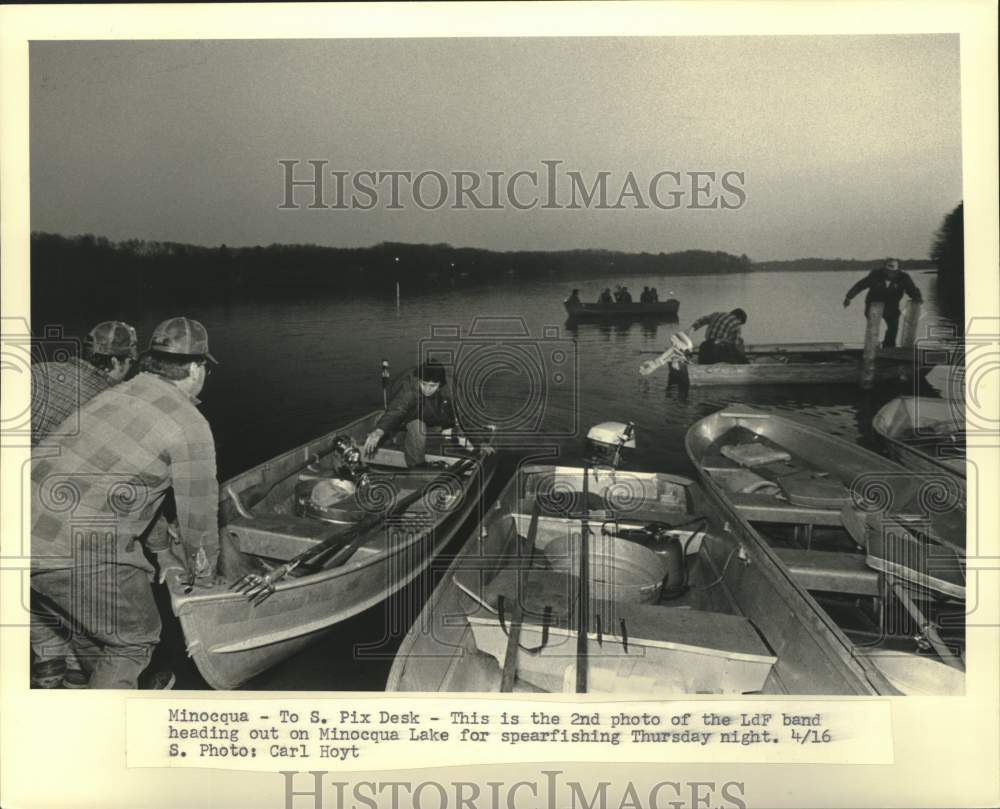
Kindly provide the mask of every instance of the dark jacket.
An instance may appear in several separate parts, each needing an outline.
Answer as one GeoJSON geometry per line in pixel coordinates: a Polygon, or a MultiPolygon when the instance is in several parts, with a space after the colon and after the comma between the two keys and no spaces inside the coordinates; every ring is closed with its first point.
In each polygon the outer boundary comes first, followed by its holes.
{"type": "Polygon", "coordinates": [[[865,300],[866,308],[870,303],[879,302],[884,303],[884,310],[888,312],[898,312],[901,299],[904,292],[913,300],[917,302],[922,302],[922,296],[909,275],[902,271],[890,282],[883,267],[872,271],[865,277],[851,287],[846,296],[847,300],[852,299],[864,289],[869,290],[865,300]]]}
{"type": "Polygon", "coordinates": [[[404,428],[406,424],[415,419],[422,420],[427,427],[454,428],[454,416],[448,385],[443,385],[430,397],[424,396],[420,390],[415,367],[396,379],[389,388],[389,403],[386,411],[377,422],[376,427],[389,434],[404,428]]]}

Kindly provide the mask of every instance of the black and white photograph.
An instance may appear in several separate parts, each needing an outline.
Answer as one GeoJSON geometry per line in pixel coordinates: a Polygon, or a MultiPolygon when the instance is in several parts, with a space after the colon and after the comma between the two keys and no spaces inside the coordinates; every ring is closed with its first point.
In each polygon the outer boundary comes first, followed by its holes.
{"type": "MultiPolygon", "coordinates": [[[[383,692],[382,708],[424,695],[622,700],[966,697],[982,607],[984,523],[967,504],[991,501],[972,447],[996,447],[997,323],[967,308],[976,267],[966,257],[962,36],[946,29],[848,34],[562,36],[542,30],[530,36],[34,39],[27,44],[30,309],[4,315],[4,372],[30,383],[30,407],[4,413],[4,446],[24,448],[22,533],[23,676],[33,698],[67,690],[269,694],[383,692]]],[[[743,745],[821,725],[803,702],[802,717],[743,716],[743,745]]],[[[597,715],[578,741],[619,744],[597,715]]],[[[283,770],[324,768],[304,742],[294,760],[283,770]]],[[[634,742],[668,742],[662,728],[620,731],[634,742]]],[[[722,789],[712,805],[754,806],[749,797],[722,789]]],[[[481,741],[475,731],[452,726],[452,740],[481,741]]]]}

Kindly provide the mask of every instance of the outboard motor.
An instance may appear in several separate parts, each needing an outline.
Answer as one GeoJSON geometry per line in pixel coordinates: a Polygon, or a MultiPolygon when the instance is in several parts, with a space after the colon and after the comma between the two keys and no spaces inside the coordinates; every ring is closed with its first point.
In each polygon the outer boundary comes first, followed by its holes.
{"type": "Polygon", "coordinates": [[[295,510],[298,515],[338,523],[353,521],[357,511],[355,499],[358,491],[369,485],[368,471],[364,462],[361,450],[353,439],[348,436],[335,436],[330,454],[321,462],[316,462],[310,465],[304,473],[300,475],[295,490],[295,510]]]}
{"type": "Polygon", "coordinates": [[[671,335],[670,342],[671,342],[668,372],[668,387],[675,385],[682,390],[686,390],[690,384],[688,368],[694,349],[694,344],[690,337],[682,330],[671,335]]]}
{"type": "Polygon", "coordinates": [[[623,449],[634,449],[636,445],[634,424],[609,421],[594,426],[588,432],[585,443],[585,458],[596,467],[608,466],[616,470],[620,463],[623,449]]]}
{"type": "Polygon", "coordinates": [[[688,589],[688,577],[684,544],[669,525],[652,521],[639,528],[619,528],[613,531],[608,530],[609,523],[602,525],[602,533],[637,543],[655,552],[662,560],[666,570],[660,595],[660,599],[673,599],[684,595],[688,589]]]}
{"type": "Polygon", "coordinates": [[[350,437],[341,435],[334,439],[331,455],[333,466],[334,475],[339,478],[350,481],[359,487],[367,483],[367,469],[363,459],[362,453],[356,442],[350,437]]]}

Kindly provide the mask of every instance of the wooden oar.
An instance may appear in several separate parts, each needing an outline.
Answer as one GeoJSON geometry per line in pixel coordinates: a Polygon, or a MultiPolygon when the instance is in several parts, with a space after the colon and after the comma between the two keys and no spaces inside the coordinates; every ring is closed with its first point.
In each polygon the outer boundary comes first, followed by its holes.
{"type": "Polygon", "coordinates": [[[520,605],[516,605],[512,613],[510,627],[501,676],[500,692],[507,693],[512,692],[517,668],[518,649],[523,617],[520,605]]]}
{"type": "MultiPolygon", "coordinates": [[[[500,691],[505,693],[512,692],[517,666],[517,661],[523,614],[520,602],[523,590],[518,590],[518,602],[514,606],[511,617],[511,623],[501,675],[500,691]]],[[[541,508],[541,502],[539,498],[535,497],[534,503],[527,536],[529,568],[535,553],[535,544],[541,508]]]]}
{"type": "Polygon", "coordinates": [[[910,598],[906,584],[892,576],[886,575],[888,586],[918,626],[919,630],[944,663],[963,672],[965,667],[943,640],[932,623],[927,618],[917,604],[910,598]]]}
{"type": "Polygon", "coordinates": [[[424,487],[402,499],[387,511],[367,516],[346,531],[328,537],[265,575],[249,574],[232,585],[230,589],[245,595],[255,607],[268,598],[275,590],[275,584],[303,564],[323,555],[348,539],[348,544],[343,546],[329,562],[327,568],[337,567],[345,563],[368,537],[372,531],[393,516],[397,516],[422,497],[428,488],[464,472],[475,462],[473,458],[455,464],[446,472],[429,481],[424,487]]]}
{"type": "Polygon", "coordinates": [[[583,469],[581,534],[578,599],[578,631],[576,661],[576,693],[586,693],[588,680],[588,639],[589,617],[589,536],[588,514],[589,478],[589,463],[585,463],[583,469]]]}

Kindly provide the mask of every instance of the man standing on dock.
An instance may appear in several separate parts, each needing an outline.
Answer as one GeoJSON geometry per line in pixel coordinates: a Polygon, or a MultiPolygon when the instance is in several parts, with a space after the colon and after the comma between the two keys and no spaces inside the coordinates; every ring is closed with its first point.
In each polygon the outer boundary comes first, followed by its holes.
{"type": "Polygon", "coordinates": [[[699,347],[699,365],[722,363],[746,364],[747,360],[743,348],[741,328],[747,321],[747,313],[740,307],[727,312],[715,312],[697,319],[688,330],[692,333],[703,326],[707,326],[705,339],[699,347]]]}
{"type": "MultiPolygon", "coordinates": [[[[205,329],[199,322],[181,316],[161,323],[153,333],[149,351],[139,360],[139,375],[94,397],[79,411],[80,429],[58,441],[59,455],[37,456],[32,463],[31,485],[32,589],[71,632],[74,651],[91,670],[89,688],[136,688],[158,642],[162,625],[149,583],[155,571],[141,548],[161,512],[167,492],[172,488],[184,560],[177,557],[168,548],[150,548],[160,554],[161,574],[171,567],[185,570],[191,585],[215,585],[219,542],[215,447],[212,432],[197,406],[212,358],[205,329]]],[[[168,672],[157,688],[171,687],[173,678],[168,672]]]]}
{"type": "Polygon", "coordinates": [[[875,269],[849,289],[843,303],[844,308],[849,306],[852,299],[863,290],[868,289],[865,301],[865,313],[866,319],[871,304],[880,301],[883,305],[883,319],[887,325],[882,348],[895,348],[900,314],[900,303],[904,291],[915,303],[922,303],[922,295],[908,274],[900,270],[898,259],[888,258],[882,268],[875,269]]]}

